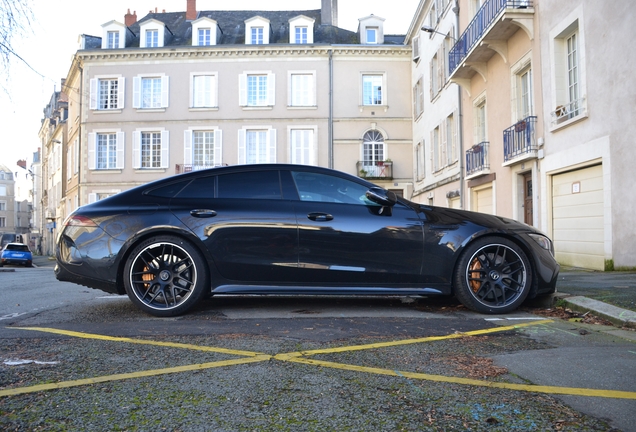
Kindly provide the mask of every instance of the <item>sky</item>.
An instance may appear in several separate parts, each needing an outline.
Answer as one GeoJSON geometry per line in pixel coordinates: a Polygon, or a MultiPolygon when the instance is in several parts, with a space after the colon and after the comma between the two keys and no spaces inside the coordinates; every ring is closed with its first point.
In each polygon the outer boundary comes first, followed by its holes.
{"type": "MultiPolygon", "coordinates": [[[[25,159],[31,164],[33,152],[37,151],[39,144],[38,136],[44,109],[55,90],[60,90],[61,79],[68,73],[73,55],[78,47],[78,37],[82,34],[101,36],[101,25],[112,20],[123,22],[127,10],[136,11],[139,20],[152,10],[171,12],[186,11],[186,0],[30,0],[34,17],[31,28],[23,38],[13,40],[14,49],[29,65],[14,59],[10,67],[8,81],[9,95],[0,93],[0,125],[3,138],[0,142],[0,163],[12,168],[19,159],[25,159]]],[[[373,14],[385,19],[385,34],[406,34],[420,0],[338,0],[338,26],[353,31],[357,31],[358,19],[373,14]]],[[[308,10],[321,8],[321,0],[234,0],[230,2],[218,0],[197,0],[197,10],[308,10]]]]}

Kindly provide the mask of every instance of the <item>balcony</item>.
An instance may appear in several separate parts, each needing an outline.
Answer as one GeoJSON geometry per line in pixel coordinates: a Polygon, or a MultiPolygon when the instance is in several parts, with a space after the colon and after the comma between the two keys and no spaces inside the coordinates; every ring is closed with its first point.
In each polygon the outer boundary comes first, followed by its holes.
{"type": "Polygon", "coordinates": [[[526,160],[537,158],[538,154],[538,147],[535,135],[537,116],[529,116],[510,127],[504,130],[503,134],[504,148],[504,166],[506,166],[526,160]]]}
{"type": "Polygon", "coordinates": [[[533,24],[534,8],[531,0],[487,0],[478,11],[449,53],[449,61],[450,79],[461,84],[463,80],[468,80],[476,73],[480,73],[485,80],[486,65],[488,61],[495,53],[499,53],[507,63],[507,40],[515,34],[520,28],[524,30],[530,39],[533,39],[533,24]]]}
{"type": "Polygon", "coordinates": [[[559,105],[556,110],[551,112],[551,127],[555,127],[560,124],[568,121],[568,120],[582,116],[586,114],[586,109],[585,98],[581,98],[573,101],[569,103],[563,105],[559,105]]]}
{"type": "Polygon", "coordinates": [[[175,164],[175,173],[178,174],[207,169],[215,167],[221,166],[223,165],[217,164],[200,164],[202,165],[194,164],[175,164]]]}
{"type": "Polygon", "coordinates": [[[490,173],[489,156],[489,142],[482,142],[475,145],[466,151],[466,180],[490,173]]]}
{"type": "Polygon", "coordinates": [[[356,171],[359,175],[359,177],[369,180],[392,180],[393,178],[392,168],[393,164],[392,161],[358,161],[356,164],[356,171]]]}

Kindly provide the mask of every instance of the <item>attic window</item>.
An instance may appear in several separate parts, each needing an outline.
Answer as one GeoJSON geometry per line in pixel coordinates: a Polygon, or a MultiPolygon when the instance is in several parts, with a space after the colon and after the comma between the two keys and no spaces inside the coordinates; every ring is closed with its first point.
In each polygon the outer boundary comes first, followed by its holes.
{"type": "Polygon", "coordinates": [[[301,15],[300,15],[289,20],[289,43],[294,44],[310,44],[314,43],[314,19],[301,15]]]}
{"type": "Polygon", "coordinates": [[[107,48],[110,49],[114,49],[119,48],[119,31],[108,31],[107,34],[107,48]]]}
{"type": "Polygon", "coordinates": [[[366,43],[369,44],[377,44],[378,42],[378,28],[376,27],[367,27],[366,30],[366,43]]]}
{"type": "Polygon", "coordinates": [[[145,35],[145,46],[148,47],[157,47],[159,46],[158,41],[158,33],[159,33],[157,29],[152,29],[150,30],[146,30],[145,35]]]}
{"type": "Polygon", "coordinates": [[[308,30],[307,26],[302,26],[301,28],[300,26],[295,28],[295,43],[298,44],[307,44],[308,30]]]}
{"type": "Polygon", "coordinates": [[[211,29],[209,28],[199,28],[198,31],[198,45],[201,46],[207,46],[211,45],[211,29]]]}
{"type": "Polygon", "coordinates": [[[261,27],[252,27],[251,30],[251,44],[262,44],[264,43],[263,36],[263,28],[261,27]]]}
{"type": "Polygon", "coordinates": [[[245,44],[251,45],[270,44],[270,34],[271,32],[270,21],[265,18],[257,16],[245,21],[245,44]]]}

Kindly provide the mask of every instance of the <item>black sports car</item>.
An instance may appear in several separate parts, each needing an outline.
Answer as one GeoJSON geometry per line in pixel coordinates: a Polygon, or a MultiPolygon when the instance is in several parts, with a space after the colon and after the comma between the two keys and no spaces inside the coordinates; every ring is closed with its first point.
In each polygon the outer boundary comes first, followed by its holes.
{"type": "Polygon", "coordinates": [[[77,209],[65,221],[56,246],[56,278],[127,296],[142,310],[157,316],[174,316],[185,312],[205,296],[221,294],[283,294],[412,295],[453,294],[468,308],[485,313],[505,313],[516,309],[525,299],[555,291],[559,267],[554,258],[551,240],[533,227],[503,217],[416,204],[355,176],[323,168],[294,165],[271,164],[221,167],[178,175],[137,187],[77,209]]]}

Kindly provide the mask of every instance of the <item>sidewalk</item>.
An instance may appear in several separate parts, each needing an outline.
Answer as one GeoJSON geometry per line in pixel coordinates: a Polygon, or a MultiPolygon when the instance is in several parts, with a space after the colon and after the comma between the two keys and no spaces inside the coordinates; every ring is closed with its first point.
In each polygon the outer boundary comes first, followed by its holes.
{"type": "Polygon", "coordinates": [[[618,325],[636,328],[636,272],[601,272],[570,268],[562,268],[558,278],[556,298],[565,302],[568,308],[581,312],[589,311],[618,325]]]}

